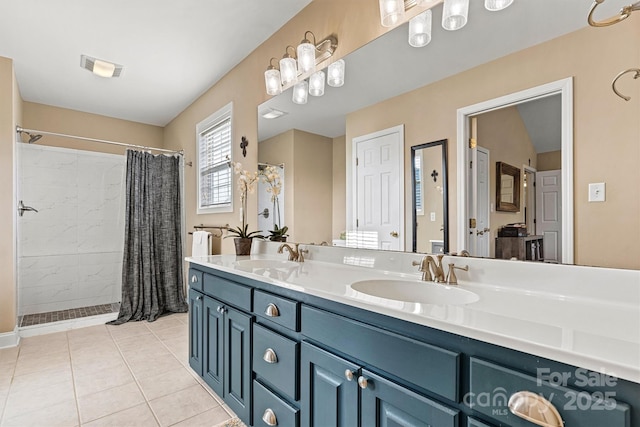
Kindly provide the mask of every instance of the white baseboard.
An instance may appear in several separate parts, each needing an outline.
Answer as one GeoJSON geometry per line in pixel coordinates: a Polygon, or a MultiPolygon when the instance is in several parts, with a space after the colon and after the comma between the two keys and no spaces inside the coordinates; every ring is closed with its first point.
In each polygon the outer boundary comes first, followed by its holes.
{"type": "Polygon", "coordinates": [[[0,333],[0,349],[5,348],[14,347],[19,344],[20,338],[18,327],[13,330],[15,331],[4,333],[0,333]]]}
{"type": "Polygon", "coordinates": [[[118,312],[85,317],[54,322],[36,325],[21,327],[19,329],[19,337],[29,337],[46,334],[71,330],[90,326],[94,326],[104,324],[109,321],[114,320],[118,317],[118,312]]]}

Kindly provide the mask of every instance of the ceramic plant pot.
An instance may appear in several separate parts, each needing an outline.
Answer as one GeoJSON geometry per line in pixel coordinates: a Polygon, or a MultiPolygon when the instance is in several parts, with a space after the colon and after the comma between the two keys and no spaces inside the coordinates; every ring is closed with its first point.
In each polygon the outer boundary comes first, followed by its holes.
{"type": "Polygon", "coordinates": [[[238,238],[234,238],[234,239],[236,254],[237,255],[250,255],[251,250],[252,240],[251,238],[238,238]]]}

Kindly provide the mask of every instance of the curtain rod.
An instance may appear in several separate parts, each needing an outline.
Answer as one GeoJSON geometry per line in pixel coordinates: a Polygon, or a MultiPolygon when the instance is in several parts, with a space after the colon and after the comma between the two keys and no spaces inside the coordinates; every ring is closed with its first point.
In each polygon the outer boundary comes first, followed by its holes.
{"type": "Polygon", "coordinates": [[[92,138],[59,133],[44,131],[29,129],[22,128],[17,125],[16,131],[20,133],[23,132],[29,132],[47,135],[57,136],[88,141],[108,144],[122,146],[147,150],[171,153],[178,154],[184,154],[183,150],[178,151],[160,148],[150,147],[132,144],[113,141],[92,138]]]}

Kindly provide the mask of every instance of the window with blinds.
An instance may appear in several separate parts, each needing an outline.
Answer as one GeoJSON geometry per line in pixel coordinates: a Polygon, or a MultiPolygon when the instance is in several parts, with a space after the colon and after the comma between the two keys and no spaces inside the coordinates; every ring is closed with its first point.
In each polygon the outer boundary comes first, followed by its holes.
{"type": "Polygon", "coordinates": [[[422,153],[416,152],[414,159],[414,171],[415,193],[415,199],[416,215],[423,215],[424,213],[423,199],[422,164],[422,153]]]}
{"type": "Polygon", "coordinates": [[[232,154],[231,139],[231,109],[229,106],[208,118],[197,126],[198,138],[198,192],[199,196],[198,213],[226,212],[231,210],[232,194],[232,177],[231,158],[232,154]]]}

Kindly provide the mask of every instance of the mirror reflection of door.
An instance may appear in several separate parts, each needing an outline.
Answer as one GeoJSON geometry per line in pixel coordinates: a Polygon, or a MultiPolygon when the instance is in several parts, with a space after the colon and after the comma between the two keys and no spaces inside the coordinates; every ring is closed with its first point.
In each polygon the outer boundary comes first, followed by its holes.
{"type": "MultiPolygon", "coordinates": [[[[541,201],[539,195],[536,203],[535,191],[527,187],[535,182],[540,185],[539,176],[542,171],[557,170],[558,178],[561,166],[561,119],[560,94],[538,99],[531,100],[482,113],[471,119],[477,119],[477,143],[489,149],[492,154],[491,163],[502,162],[514,165],[523,165],[526,179],[521,179],[520,194],[526,195],[520,198],[520,205],[517,212],[496,211],[493,201],[490,205],[489,221],[491,225],[491,231],[487,233],[488,252],[486,256],[495,257],[495,242],[500,228],[510,224],[526,224],[528,235],[544,235],[545,262],[559,262],[561,251],[561,198],[554,199],[556,203],[551,203],[552,195],[560,197],[558,192],[550,192],[546,197],[550,200],[547,204],[548,216],[555,221],[547,235],[541,233],[540,224],[541,201]],[[532,179],[537,170],[538,179],[532,179]],[[535,214],[537,205],[538,215],[535,214]],[[526,181],[527,188],[523,187],[526,181]]],[[[496,200],[496,168],[489,168],[489,201],[496,200]]],[[[474,188],[475,197],[470,197],[470,212],[480,209],[482,197],[480,188],[474,188]]],[[[502,182],[501,198],[508,201],[514,187],[508,182],[502,182]]],[[[469,247],[473,248],[473,237],[485,229],[478,223],[475,231],[469,228],[470,236],[469,247]]],[[[476,255],[481,256],[482,250],[476,240],[476,255]]],[[[477,165],[480,166],[481,159],[477,159],[477,165]]]]}
{"type": "Polygon", "coordinates": [[[449,251],[448,226],[448,216],[447,149],[447,140],[442,140],[411,147],[412,170],[413,186],[413,240],[412,251],[422,253],[445,253],[449,251]]]}
{"type": "Polygon", "coordinates": [[[404,212],[402,200],[404,186],[403,179],[403,149],[404,143],[403,128],[401,126],[358,137],[353,139],[356,156],[356,210],[355,230],[347,231],[346,240],[347,247],[353,247],[388,250],[404,250],[404,212]]]}

